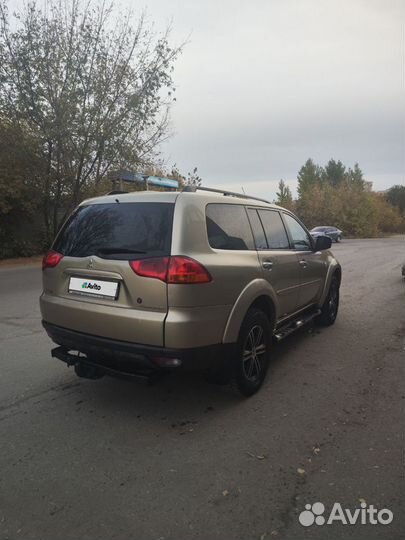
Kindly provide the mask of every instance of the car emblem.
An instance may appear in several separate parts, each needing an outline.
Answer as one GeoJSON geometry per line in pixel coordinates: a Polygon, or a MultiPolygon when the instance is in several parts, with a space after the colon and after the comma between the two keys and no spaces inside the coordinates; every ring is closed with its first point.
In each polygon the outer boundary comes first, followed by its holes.
{"type": "Polygon", "coordinates": [[[92,268],[94,264],[94,262],[92,258],[91,257],[88,263],[88,268],[92,268]]]}

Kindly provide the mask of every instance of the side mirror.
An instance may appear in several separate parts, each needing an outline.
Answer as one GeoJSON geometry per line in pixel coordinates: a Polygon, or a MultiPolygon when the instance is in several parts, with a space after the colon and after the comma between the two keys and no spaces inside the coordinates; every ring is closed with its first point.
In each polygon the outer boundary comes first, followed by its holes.
{"type": "Polygon", "coordinates": [[[314,247],[315,251],[321,251],[325,250],[330,249],[332,244],[332,240],[330,237],[326,236],[319,236],[315,238],[314,247]]]}

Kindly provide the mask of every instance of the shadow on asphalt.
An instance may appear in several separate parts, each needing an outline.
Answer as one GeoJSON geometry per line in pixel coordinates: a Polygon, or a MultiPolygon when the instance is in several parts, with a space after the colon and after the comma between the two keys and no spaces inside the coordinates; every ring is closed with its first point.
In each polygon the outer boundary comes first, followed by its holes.
{"type": "Polygon", "coordinates": [[[124,380],[106,376],[101,379],[94,381],[83,379],[77,379],[79,392],[82,397],[77,403],[79,407],[91,401],[91,409],[99,415],[108,414],[118,415],[128,419],[146,415],[151,418],[156,417],[164,420],[177,417],[186,427],[206,414],[213,416],[228,409],[250,406],[268,399],[272,395],[271,387],[283,362],[288,362],[289,354],[295,349],[299,349],[301,342],[319,332],[318,328],[309,325],[300,329],[283,341],[273,344],[269,369],[265,383],[259,393],[249,399],[242,398],[231,385],[218,385],[207,382],[201,374],[180,372],[171,374],[167,377],[152,384],[138,380],[124,380]]]}

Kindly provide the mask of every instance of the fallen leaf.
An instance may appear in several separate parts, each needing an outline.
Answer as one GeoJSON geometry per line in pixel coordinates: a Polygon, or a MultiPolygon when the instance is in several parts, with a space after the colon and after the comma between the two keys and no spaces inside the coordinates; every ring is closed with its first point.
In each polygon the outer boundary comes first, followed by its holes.
{"type": "Polygon", "coordinates": [[[222,494],[225,498],[226,497],[229,495],[229,491],[228,490],[224,490],[223,492],[222,490],[222,494]]]}
{"type": "Polygon", "coordinates": [[[301,468],[297,468],[297,473],[301,475],[304,475],[306,473],[305,469],[301,468]]]}
{"type": "Polygon", "coordinates": [[[263,460],[267,458],[266,457],[265,455],[256,455],[250,452],[246,452],[246,454],[250,457],[255,458],[259,460],[263,460]]]}

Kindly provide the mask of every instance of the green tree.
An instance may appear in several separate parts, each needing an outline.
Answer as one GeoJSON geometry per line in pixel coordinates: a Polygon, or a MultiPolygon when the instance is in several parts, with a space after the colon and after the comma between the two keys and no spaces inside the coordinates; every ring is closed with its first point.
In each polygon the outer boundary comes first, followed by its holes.
{"type": "Polygon", "coordinates": [[[118,15],[104,3],[91,0],[82,5],[79,0],[48,0],[42,9],[35,1],[28,3],[13,19],[8,13],[6,0],[0,0],[0,113],[16,124],[23,122],[38,141],[46,171],[42,178],[42,207],[47,237],[53,236],[67,212],[80,201],[83,192],[91,187],[95,189],[111,170],[146,166],[154,161],[159,143],[168,135],[168,110],[174,94],[172,76],[173,64],[181,49],[169,47],[169,31],[157,37],[142,15],[135,23],[129,14],[118,15]]]}
{"type": "Polygon", "coordinates": [[[401,216],[399,204],[401,200],[402,186],[395,186],[388,192],[387,196],[373,192],[371,182],[367,182],[358,164],[355,164],[353,168],[346,168],[343,163],[330,160],[323,170],[310,159],[300,171],[298,179],[301,184],[300,197],[297,202],[297,211],[302,220],[310,227],[318,225],[334,225],[343,230],[344,234],[348,236],[367,237],[377,236],[383,233],[403,232],[405,227],[405,219],[401,216]],[[323,171],[323,181],[315,180],[315,171],[323,171]],[[391,194],[391,201],[396,201],[398,209],[388,202],[391,194]]]}
{"type": "Polygon", "coordinates": [[[36,218],[36,212],[41,195],[41,185],[40,178],[43,173],[41,157],[38,153],[38,141],[29,134],[22,124],[18,125],[11,123],[0,116],[0,254],[0,258],[22,255],[29,255],[37,251],[42,242],[40,222],[36,218]]]}
{"type": "Polygon", "coordinates": [[[386,196],[387,199],[390,204],[398,208],[401,214],[405,216],[405,185],[394,185],[387,191],[386,196]]]}
{"type": "Polygon", "coordinates": [[[334,159],[330,159],[323,170],[323,176],[324,180],[334,187],[338,186],[345,180],[346,176],[346,168],[341,161],[335,161],[334,159]]]}
{"type": "Polygon", "coordinates": [[[322,170],[319,166],[315,164],[311,158],[306,161],[306,162],[301,168],[298,174],[298,185],[297,187],[298,197],[301,198],[307,193],[317,184],[321,182],[322,174],[322,170]]]}
{"type": "Polygon", "coordinates": [[[357,162],[354,166],[353,169],[349,168],[346,175],[346,179],[349,184],[354,187],[361,188],[359,189],[364,189],[366,185],[366,182],[364,178],[364,175],[357,162]]]}
{"type": "Polygon", "coordinates": [[[282,178],[279,182],[278,187],[279,191],[276,194],[277,199],[276,200],[276,204],[288,209],[292,209],[293,205],[293,199],[292,194],[290,189],[285,183],[283,179],[282,178]]]}

